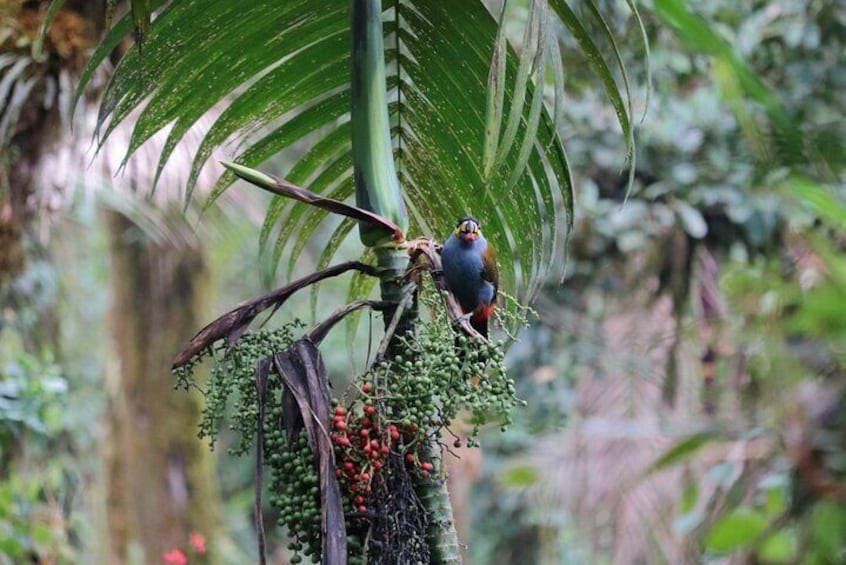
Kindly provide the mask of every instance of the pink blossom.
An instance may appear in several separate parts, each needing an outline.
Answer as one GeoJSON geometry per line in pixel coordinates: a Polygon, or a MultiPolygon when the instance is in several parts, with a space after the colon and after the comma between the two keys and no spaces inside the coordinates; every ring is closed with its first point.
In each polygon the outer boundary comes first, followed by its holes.
{"type": "Polygon", "coordinates": [[[179,549],[173,548],[168,553],[164,554],[163,558],[164,562],[170,565],[186,565],[188,562],[187,558],[183,552],[179,549]]]}
{"type": "Polygon", "coordinates": [[[204,554],[207,550],[205,537],[196,532],[192,532],[190,536],[190,542],[195,551],[200,554],[204,554]]]}

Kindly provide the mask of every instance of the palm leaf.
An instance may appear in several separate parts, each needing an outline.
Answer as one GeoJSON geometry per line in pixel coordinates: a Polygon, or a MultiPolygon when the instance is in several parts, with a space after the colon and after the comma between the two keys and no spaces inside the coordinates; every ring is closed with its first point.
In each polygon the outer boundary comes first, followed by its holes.
{"type": "MultiPolygon", "coordinates": [[[[622,94],[618,85],[611,67],[589,31],[568,3],[564,0],[550,0],[551,8],[573,36],[585,54],[589,65],[600,79],[616,113],[625,140],[629,165],[628,188],[632,186],[636,169],[634,131],[631,121],[632,98],[627,75],[617,44],[610,29],[593,0],[587,2],[592,15],[597,19],[600,25],[600,32],[607,40],[611,46],[615,62],[620,71],[624,88],[622,94]]],[[[635,10],[635,15],[639,18],[635,10]]]]}
{"type": "MultiPolygon", "coordinates": [[[[127,153],[128,158],[158,131],[170,127],[159,170],[191,127],[214,107],[220,113],[196,154],[187,192],[192,193],[199,173],[214,153],[248,167],[259,167],[265,160],[304,142],[312,148],[281,176],[314,192],[335,198],[351,196],[352,170],[349,138],[350,39],[348,4],[325,0],[257,1],[244,4],[220,0],[180,0],[161,7],[146,35],[143,50],[129,50],[119,63],[104,95],[99,116],[100,143],[104,144],[115,127],[141,108],[127,153]]],[[[414,228],[426,228],[443,237],[457,217],[470,212],[482,219],[487,237],[500,251],[503,287],[525,298],[555,260],[563,258],[556,236],[571,226],[573,200],[568,161],[546,107],[530,103],[542,94],[524,96],[526,107],[505,87],[501,116],[516,115],[516,142],[501,157],[489,179],[485,179],[486,115],[485,101],[492,53],[500,30],[495,17],[479,1],[413,0],[384,4],[391,128],[398,174],[414,228]]],[[[273,245],[277,259],[290,247],[292,265],[306,247],[306,236],[315,233],[326,213],[277,199],[271,204],[261,236],[273,245]]],[[[82,87],[119,38],[133,30],[132,16],[117,21],[86,71],[82,87]]],[[[505,82],[512,84],[518,76],[518,58],[509,45],[503,66],[505,82]]],[[[212,201],[236,179],[226,171],[210,191],[212,201]]],[[[330,257],[345,239],[338,233],[324,253],[330,257]]],[[[614,107],[628,115],[626,105],[616,98],[614,107]]]]}

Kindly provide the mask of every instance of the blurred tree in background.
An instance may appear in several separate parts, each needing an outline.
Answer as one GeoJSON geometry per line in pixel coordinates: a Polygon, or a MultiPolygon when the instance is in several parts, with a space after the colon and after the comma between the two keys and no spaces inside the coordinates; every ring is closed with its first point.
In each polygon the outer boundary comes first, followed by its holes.
{"type": "MultiPolygon", "coordinates": [[[[571,127],[565,133],[579,187],[576,223],[565,285],[552,281],[536,304],[542,318],[525,343],[511,352],[529,403],[522,434],[515,430],[496,439],[499,448],[485,450],[487,473],[477,489],[476,531],[512,531],[510,536],[475,548],[478,562],[513,562],[527,558],[547,562],[673,563],[702,562],[824,563],[842,561],[845,544],[842,501],[842,429],[837,421],[844,383],[840,326],[843,287],[838,281],[844,205],[843,45],[846,40],[846,12],[837,2],[709,2],[696,5],[657,0],[642,7],[650,39],[653,88],[648,115],[638,133],[637,185],[627,199],[614,156],[621,150],[612,118],[589,86],[564,104],[571,127]],[[808,473],[824,483],[807,488],[808,473]]],[[[614,24],[630,38],[638,31],[623,10],[614,24]]],[[[587,86],[582,65],[572,59],[567,79],[587,86]]],[[[627,64],[633,66],[638,52],[626,50],[627,64]]]]}
{"type": "MultiPolygon", "coordinates": [[[[568,151],[577,200],[565,282],[549,278],[535,304],[540,317],[508,354],[520,396],[529,402],[509,431],[489,430],[480,453],[463,455],[450,479],[470,494],[455,499],[460,535],[471,563],[838,563],[846,554],[843,334],[846,304],[844,146],[846,9],[838,1],[687,2],[654,0],[639,4],[650,41],[651,92],[647,116],[638,129],[638,156],[631,193],[620,170],[626,150],[618,121],[568,30],[555,29],[564,45],[565,92],[558,125],[568,151]]],[[[123,212],[106,226],[83,197],[32,197],[33,171],[61,129],[45,113],[46,98],[71,89],[58,70],[79,71],[59,49],[42,65],[30,48],[47,3],[0,3],[0,91],[3,108],[3,141],[1,232],[0,258],[3,311],[0,343],[0,553],[7,561],[98,561],[111,521],[102,509],[106,472],[95,463],[103,430],[132,426],[133,419],[105,409],[103,329],[108,289],[114,290],[111,319],[150,335],[130,311],[157,293],[128,294],[152,269],[129,276],[140,261],[122,263],[118,244],[141,255],[170,217],[117,192],[104,203],[123,212]],[[35,100],[34,111],[24,109],[8,110],[23,99],[35,100]],[[15,10],[35,6],[31,24],[15,10]],[[61,236],[46,240],[44,224],[61,236]],[[110,248],[115,260],[108,267],[103,260],[110,248]]],[[[209,262],[212,274],[196,284],[223,285],[218,304],[227,305],[259,289],[259,257],[231,250],[251,247],[252,215],[224,213],[209,251],[173,238],[172,264],[209,262]]],[[[220,539],[227,563],[252,557],[250,469],[223,456],[216,467],[226,515],[226,533],[202,532],[220,539]]],[[[637,87],[633,120],[644,110],[646,76],[639,27],[624,2],[598,2],[615,37],[632,85],[637,87]]],[[[518,47],[528,15],[528,2],[509,2],[504,28],[518,47]]],[[[198,406],[160,381],[150,402],[158,410],[184,400],[181,415],[198,406]]],[[[613,52],[588,4],[574,5],[604,54],[613,52]]],[[[300,246],[305,270],[320,263],[323,249],[314,242],[300,246]]],[[[197,311],[181,314],[183,340],[205,317],[197,311]]],[[[119,442],[129,465],[156,461],[119,442]]],[[[179,442],[194,425],[160,422],[179,442]]],[[[345,349],[326,359],[335,373],[347,370],[345,349]]],[[[143,353],[130,347],[129,329],[116,332],[122,354],[143,353]]],[[[325,284],[323,292],[345,297],[346,288],[325,284]]],[[[189,304],[188,295],[160,288],[159,292],[189,304]]],[[[546,97],[562,96],[549,75],[546,97]]],[[[184,532],[207,527],[185,517],[184,532]]],[[[333,232],[309,223],[321,241],[333,232]]],[[[189,546],[180,531],[169,546],[189,546]]],[[[289,155],[270,165],[287,171],[289,155]]],[[[145,313],[173,313],[151,304],[145,313]]],[[[192,288],[195,283],[178,276],[173,282],[192,288]]],[[[40,177],[55,180],[57,168],[40,177]]]]}

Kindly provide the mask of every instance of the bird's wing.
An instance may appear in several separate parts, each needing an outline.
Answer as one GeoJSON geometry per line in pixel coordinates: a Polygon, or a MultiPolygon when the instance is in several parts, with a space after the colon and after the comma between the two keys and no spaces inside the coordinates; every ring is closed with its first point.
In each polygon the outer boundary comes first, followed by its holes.
{"type": "Polygon", "coordinates": [[[495,290],[491,302],[495,302],[498,290],[499,276],[496,254],[493,247],[489,244],[488,244],[484,253],[483,254],[483,261],[482,276],[484,280],[490,282],[495,290]]]}

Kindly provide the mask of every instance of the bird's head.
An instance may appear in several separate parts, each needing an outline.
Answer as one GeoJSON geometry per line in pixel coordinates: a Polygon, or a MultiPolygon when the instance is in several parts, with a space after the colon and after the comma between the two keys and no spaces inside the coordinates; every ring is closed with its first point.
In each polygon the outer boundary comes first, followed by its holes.
{"type": "Polygon", "coordinates": [[[454,234],[460,239],[467,242],[472,242],[482,235],[480,222],[476,218],[469,216],[465,216],[458,220],[454,234]]]}

